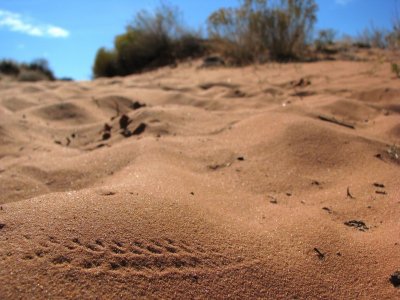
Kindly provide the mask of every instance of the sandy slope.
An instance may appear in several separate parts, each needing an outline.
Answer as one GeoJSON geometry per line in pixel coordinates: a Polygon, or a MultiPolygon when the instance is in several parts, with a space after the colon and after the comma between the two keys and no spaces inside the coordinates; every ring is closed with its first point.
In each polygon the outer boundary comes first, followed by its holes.
{"type": "Polygon", "coordinates": [[[0,299],[87,298],[243,298],[297,299],[310,298],[343,298],[395,299],[400,297],[400,289],[395,288],[389,278],[400,266],[400,161],[396,156],[394,144],[400,145],[400,81],[392,77],[388,63],[335,61],[304,64],[269,65],[239,69],[196,69],[198,63],[182,65],[175,69],[167,68],[137,76],[82,82],[19,83],[0,81],[0,299]],[[335,117],[340,125],[320,119],[335,117]]]}

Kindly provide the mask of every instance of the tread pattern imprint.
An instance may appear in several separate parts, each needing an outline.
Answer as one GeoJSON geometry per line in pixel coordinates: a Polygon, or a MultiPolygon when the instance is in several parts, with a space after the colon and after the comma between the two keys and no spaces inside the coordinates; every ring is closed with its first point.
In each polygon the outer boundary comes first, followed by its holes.
{"type": "Polygon", "coordinates": [[[191,244],[184,241],[165,238],[145,240],[137,239],[130,241],[113,240],[109,241],[94,238],[88,242],[75,238],[65,241],[61,241],[52,236],[48,237],[39,242],[30,241],[33,246],[29,252],[19,255],[22,262],[49,263],[57,267],[77,269],[84,271],[99,272],[133,272],[145,275],[196,271],[202,271],[209,272],[221,268],[235,268],[252,262],[246,261],[241,257],[230,258],[215,249],[205,249],[197,244],[191,244]]]}

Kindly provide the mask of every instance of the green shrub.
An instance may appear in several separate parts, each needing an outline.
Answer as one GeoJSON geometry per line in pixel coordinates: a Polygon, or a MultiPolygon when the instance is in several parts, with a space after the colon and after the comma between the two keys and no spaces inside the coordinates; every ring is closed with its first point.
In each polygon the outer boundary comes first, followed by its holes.
{"type": "Polygon", "coordinates": [[[210,15],[207,22],[209,35],[215,42],[218,48],[223,48],[223,54],[227,56],[234,63],[239,64],[243,64],[255,61],[264,60],[267,54],[271,59],[278,60],[300,59],[303,56],[314,24],[316,20],[316,14],[317,6],[314,0],[284,0],[276,2],[272,4],[266,0],[244,0],[239,8],[223,8],[218,10],[210,15]]]}
{"type": "Polygon", "coordinates": [[[173,41],[173,55],[175,59],[181,59],[198,57],[202,55],[208,51],[206,44],[203,39],[200,38],[200,34],[193,33],[187,32],[189,33],[184,33],[181,37],[173,41]]]}
{"type": "Polygon", "coordinates": [[[113,51],[109,51],[104,48],[100,48],[97,53],[96,55],[95,62],[93,68],[93,72],[96,76],[97,77],[105,76],[106,77],[110,77],[115,76],[118,74],[117,65],[117,57],[115,52],[113,51]]]}
{"type": "Polygon", "coordinates": [[[135,17],[132,23],[127,26],[126,32],[116,37],[114,41],[114,50],[108,51],[102,48],[97,53],[93,69],[94,77],[126,75],[174,63],[178,59],[182,59],[201,55],[205,50],[204,44],[199,35],[191,32],[184,28],[180,19],[180,15],[178,9],[162,5],[152,13],[145,11],[139,12],[135,17]]]}
{"type": "Polygon", "coordinates": [[[118,54],[119,65],[123,68],[123,75],[137,71],[139,72],[147,68],[159,66],[167,64],[172,61],[172,56],[171,41],[174,33],[177,29],[178,23],[177,11],[171,8],[163,6],[152,13],[145,11],[139,12],[136,16],[132,24],[128,26],[127,31],[124,35],[117,37],[115,44],[118,54]]]}
{"type": "Polygon", "coordinates": [[[121,75],[126,75],[132,73],[138,72],[155,67],[165,65],[169,63],[173,60],[172,54],[171,43],[167,36],[164,36],[160,33],[153,32],[149,31],[147,32],[135,29],[129,29],[128,35],[134,36],[133,40],[129,43],[117,49],[118,57],[117,59],[121,75]]]}

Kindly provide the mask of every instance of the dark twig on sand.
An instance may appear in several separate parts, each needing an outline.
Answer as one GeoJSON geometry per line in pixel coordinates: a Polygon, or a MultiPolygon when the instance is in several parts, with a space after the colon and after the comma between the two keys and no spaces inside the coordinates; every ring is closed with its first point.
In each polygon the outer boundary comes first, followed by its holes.
{"type": "Polygon", "coordinates": [[[335,119],[337,118],[321,115],[319,115],[318,118],[323,121],[329,122],[342,126],[352,129],[355,129],[355,126],[352,124],[342,121],[335,119]]]}
{"type": "Polygon", "coordinates": [[[325,254],[321,252],[318,248],[314,248],[314,250],[317,254],[319,259],[322,260],[325,258],[325,254]]]}
{"type": "Polygon", "coordinates": [[[358,220],[352,220],[350,221],[344,222],[345,225],[351,227],[353,227],[359,230],[364,232],[368,230],[369,230],[369,228],[365,223],[365,222],[358,220]]]}
{"type": "Polygon", "coordinates": [[[357,199],[351,194],[349,186],[347,189],[347,197],[351,199],[357,199]]]}
{"type": "Polygon", "coordinates": [[[373,183],[374,186],[378,188],[385,188],[385,185],[380,183],[373,183]]]}
{"type": "Polygon", "coordinates": [[[270,195],[268,195],[268,198],[272,199],[270,201],[270,203],[274,204],[278,204],[278,200],[274,197],[270,195]]]}
{"type": "Polygon", "coordinates": [[[376,194],[387,195],[386,191],[375,191],[376,194]]]}
{"type": "Polygon", "coordinates": [[[327,207],[323,207],[322,209],[326,211],[330,214],[332,214],[333,213],[331,209],[327,207]]]}

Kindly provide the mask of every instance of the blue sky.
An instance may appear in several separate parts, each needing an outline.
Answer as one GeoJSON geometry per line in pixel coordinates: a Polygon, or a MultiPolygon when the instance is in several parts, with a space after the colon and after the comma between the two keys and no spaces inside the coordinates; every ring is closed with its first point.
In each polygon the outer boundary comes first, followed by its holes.
{"type": "MultiPolygon", "coordinates": [[[[142,9],[152,10],[159,5],[160,0],[149,0],[145,1],[137,0],[73,0],[65,1],[43,0],[0,0],[0,40],[2,41],[0,49],[0,59],[11,59],[27,62],[37,58],[46,58],[49,62],[57,77],[71,77],[78,80],[91,79],[91,70],[96,52],[101,46],[112,48],[114,37],[124,31],[125,27],[135,14],[142,9]]],[[[319,7],[316,29],[327,28],[333,28],[340,34],[346,33],[352,35],[360,33],[363,29],[372,25],[378,28],[389,28],[396,13],[396,7],[400,8],[400,0],[316,0],[319,7]]],[[[194,28],[202,27],[205,31],[205,20],[210,13],[219,8],[237,6],[238,0],[170,0],[166,3],[178,6],[183,14],[186,24],[194,28]]]]}

